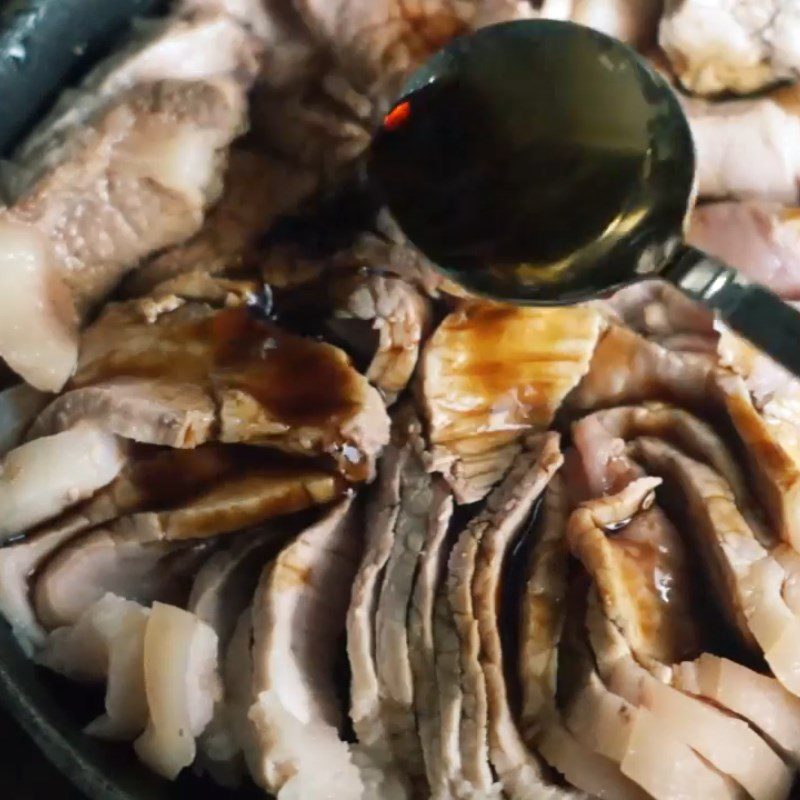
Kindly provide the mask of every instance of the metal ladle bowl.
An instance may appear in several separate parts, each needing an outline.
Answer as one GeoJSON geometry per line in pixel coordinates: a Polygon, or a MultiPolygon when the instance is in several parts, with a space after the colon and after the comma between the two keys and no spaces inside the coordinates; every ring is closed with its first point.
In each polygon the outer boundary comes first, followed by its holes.
{"type": "Polygon", "coordinates": [[[800,374],[800,314],[764,288],[750,283],[723,264],[683,243],[684,228],[695,197],[695,151],[688,123],[671,86],[635,51],[613,38],[573,23],[550,21],[525,21],[495,25],[453,41],[413,75],[372,141],[369,176],[405,233],[443,271],[476,294],[521,304],[557,305],[587,300],[643,278],[660,276],[714,309],[732,327],[794,372],[800,374]]]}

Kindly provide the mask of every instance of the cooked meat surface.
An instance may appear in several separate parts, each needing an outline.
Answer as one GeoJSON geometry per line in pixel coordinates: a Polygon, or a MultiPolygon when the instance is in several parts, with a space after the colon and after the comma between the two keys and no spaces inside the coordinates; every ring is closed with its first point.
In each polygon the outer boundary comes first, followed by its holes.
{"type": "Polygon", "coordinates": [[[344,630],[349,591],[358,561],[360,544],[354,530],[355,508],[350,498],[334,506],[319,522],[305,530],[263,571],[253,605],[254,639],[254,667],[253,682],[255,701],[248,715],[254,728],[257,750],[246,755],[254,780],[267,791],[299,797],[312,797],[327,793],[355,800],[361,796],[362,781],[345,742],[338,737],[341,715],[333,673],[340,637],[344,630]]]}
{"type": "Polygon", "coordinates": [[[134,303],[111,307],[84,336],[81,359],[68,391],[45,414],[44,430],[82,416],[81,401],[92,418],[99,410],[120,434],[143,442],[193,447],[214,436],[224,443],[251,443],[305,456],[327,456],[351,479],[362,480],[373,474],[375,458],[388,439],[388,417],[378,394],[352,366],[344,353],[331,345],[290,334],[258,316],[257,310],[240,307],[216,311],[201,303],[183,303],[149,323],[134,303]],[[127,392],[118,391],[130,381],[138,388],[144,420],[154,424],[138,424],[127,392]],[[152,403],[153,396],[163,401],[159,406],[152,403]],[[77,392],[74,409],[70,397],[77,392]]]}
{"type": "Polygon", "coordinates": [[[547,428],[566,396],[585,374],[602,326],[599,313],[585,308],[548,309],[527,309],[481,303],[467,303],[445,319],[424,348],[421,363],[420,390],[425,406],[432,459],[436,469],[444,474],[461,504],[481,500],[505,474],[519,449],[519,441],[526,432],[547,428]]]}
{"type": "Polygon", "coordinates": [[[725,92],[750,93],[779,82],[800,77],[800,13],[792,0],[756,0],[752,2],[731,2],[727,0],[667,0],[665,14],[660,27],[659,42],[667,54],[683,85],[692,92],[711,95],[725,92]]]}
{"type": "Polygon", "coordinates": [[[0,352],[10,367],[39,389],[59,390],[75,368],[78,323],[140,259],[154,251],[187,238],[199,228],[205,208],[217,197],[221,186],[220,174],[227,146],[243,126],[245,110],[243,87],[222,77],[213,81],[163,81],[136,85],[99,112],[95,119],[46,154],[47,167],[3,214],[0,223],[0,246],[9,269],[27,275],[21,286],[8,285],[0,352]],[[48,351],[39,351],[38,340],[47,343],[48,351]]]}

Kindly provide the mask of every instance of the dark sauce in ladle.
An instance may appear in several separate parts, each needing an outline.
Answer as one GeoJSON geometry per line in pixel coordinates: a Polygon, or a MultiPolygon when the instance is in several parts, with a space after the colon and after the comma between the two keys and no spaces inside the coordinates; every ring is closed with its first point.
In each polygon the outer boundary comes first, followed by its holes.
{"type": "Polygon", "coordinates": [[[406,234],[441,267],[473,291],[520,302],[563,302],[586,297],[591,287],[604,288],[629,280],[644,252],[675,234],[683,220],[694,171],[691,138],[674,97],[658,78],[622,44],[578,26],[538,21],[495,26],[453,43],[410,80],[405,94],[374,139],[369,172],[406,234]]]}

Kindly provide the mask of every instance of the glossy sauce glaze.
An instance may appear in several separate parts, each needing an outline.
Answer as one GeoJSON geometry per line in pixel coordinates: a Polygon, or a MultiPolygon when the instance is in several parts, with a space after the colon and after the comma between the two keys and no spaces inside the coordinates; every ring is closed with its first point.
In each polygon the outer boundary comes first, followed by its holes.
{"type": "Polygon", "coordinates": [[[364,480],[365,459],[356,446],[344,437],[336,438],[338,429],[360,409],[364,394],[364,380],[352,366],[347,355],[332,345],[286,332],[255,309],[244,306],[216,311],[196,304],[162,315],[152,324],[129,315],[114,319],[114,340],[108,347],[93,341],[70,384],[73,389],[117,378],[142,378],[198,386],[217,399],[231,393],[241,392],[254,399],[268,418],[271,429],[286,431],[305,427],[323,429],[333,433],[335,456],[340,456],[349,479],[364,480]]]}

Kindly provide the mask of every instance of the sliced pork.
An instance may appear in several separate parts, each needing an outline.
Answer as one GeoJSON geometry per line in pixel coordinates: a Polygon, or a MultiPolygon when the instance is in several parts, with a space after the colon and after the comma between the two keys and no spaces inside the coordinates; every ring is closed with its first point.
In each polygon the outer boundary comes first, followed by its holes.
{"type": "MultiPolygon", "coordinates": [[[[378,392],[351,365],[346,355],[332,345],[287,333],[245,306],[216,311],[199,302],[180,303],[177,308],[163,311],[153,322],[145,318],[136,303],[112,307],[84,335],[81,362],[70,386],[76,392],[94,389],[82,396],[88,416],[99,414],[122,435],[148,443],[167,443],[193,447],[213,436],[226,443],[251,443],[301,455],[329,457],[350,479],[363,480],[373,474],[375,457],[388,439],[389,420],[378,392]],[[138,424],[128,397],[119,390],[120,385],[137,387],[142,416],[149,424],[138,424]],[[148,386],[160,404],[148,403],[148,386]]],[[[47,411],[36,430],[48,430],[82,414],[78,398],[74,408],[70,405],[73,392],[67,392],[47,411]]]]}
{"type": "Polygon", "coordinates": [[[255,732],[257,752],[247,753],[251,773],[259,786],[282,797],[311,797],[327,794],[342,798],[360,799],[363,785],[346,743],[339,738],[341,711],[334,678],[334,664],[344,630],[349,593],[358,562],[361,544],[355,529],[355,507],[349,498],[335,506],[316,524],[305,530],[266,568],[259,583],[253,607],[254,637],[254,690],[256,699],[248,715],[255,732]]]}
{"type": "Polygon", "coordinates": [[[504,482],[490,495],[485,510],[472,521],[461,535],[451,553],[448,565],[447,596],[459,644],[460,686],[462,694],[459,727],[460,774],[456,775],[456,786],[465,786],[476,792],[495,792],[494,767],[503,788],[514,797],[532,776],[541,780],[541,773],[534,758],[525,752],[508,706],[503,672],[502,651],[498,628],[497,588],[506,550],[523,529],[535,503],[562,461],[557,434],[548,434],[535,441],[518,457],[504,482]]]}
{"type": "Polygon", "coordinates": [[[186,242],[167,249],[142,265],[129,275],[124,284],[125,293],[132,296],[151,292],[161,284],[182,274],[197,272],[205,276],[239,271],[254,246],[280,215],[291,212],[314,188],[315,180],[308,170],[253,150],[235,146],[230,152],[222,196],[209,213],[199,232],[186,242]]]}
{"type": "Polygon", "coordinates": [[[74,680],[106,683],[105,702],[105,714],[90,723],[86,731],[101,738],[126,741],[131,741],[142,733],[147,723],[148,713],[144,671],[144,638],[150,611],[137,603],[108,593],[85,610],[73,625],[60,628],[50,633],[37,659],[46,666],[74,680]]]}
{"type": "Polygon", "coordinates": [[[413,69],[457,35],[487,24],[532,16],[532,9],[514,0],[429,0],[425,3],[413,5],[397,0],[380,0],[371,4],[358,0],[298,0],[295,4],[309,27],[332,50],[345,73],[360,88],[390,99],[399,89],[402,79],[413,69]]]}
{"type": "Polygon", "coordinates": [[[796,694],[800,691],[794,654],[800,641],[800,621],[786,604],[781,592],[785,574],[780,564],[757,539],[739,511],[729,488],[712,470],[680,453],[665,443],[655,440],[639,439],[634,454],[647,468],[665,476],[678,485],[688,505],[690,517],[693,521],[696,546],[705,562],[721,604],[733,629],[737,631],[743,643],[757,645],[778,680],[790,691],[796,694]]]}
{"type": "Polygon", "coordinates": [[[181,770],[193,763],[196,753],[196,739],[207,726],[212,716],[214,704],[220,693],[216,635],[210,627],[188,612],[170,605],[156,603],[151,611],[144,634],[144,680],[147,702],[148,717],[146,729],[134,744],[137,755],[150,768],[167,779],[174,780],[181,770]]]}
{"type": "Polygon", "coordinates": [[[682,663],[675,668],[673,675],[673,685],[687,693],[702,697],[746,720],[768,740],[787,761],[797,766],[800,759],[800,729],[797,724],[800,717],[800,702],[797,697],[788,692],[775,679],[756,672],[730,660],[704,653],[696,661],[682,663]]]}
{"type": "Polygon", "coordinates": [[[742,796],[733,783],[738,783],[752,798],[787,798],[791,787],[793,774],[768,744],[749,728],[747,724],[673,688],[652,675],[634,660],[623,636],[612,621],[603,617],[595,597],[590,599],[587,623],[593,644],[605,656],[600,662],[600,669],[610,688],[627,700],[653,716],[675,740],[686,743],[715,769],[724,782],[724,796],[742,796]]]}
{"type": "Polygon", "coordinates": [[[800,11],[792,0],[757,0],[745,3],[731,2],[727,0],[667,0],[665,14],[660,27],[659,40],[683,85],[692,92],[711,95],[726,92],[748,94],[779,82],[800,77],[800,11]]]}
{"type": "Polygon", "coordinates": [[[602,325],[598,312],[584,308],[544,309],[518,308],[482,303],[468,303],[446,318],[425,346],[421,361],[420,392],[424,401],[434,469],[443,473],[461,504],[479,500],[502,478],[519,450],[519,439],[527,432],[548,427],[564,398],[585,375],[602,325]]]}
{"type": "Polygon", "coordinates": [[[63,511],[90,497],[116,478],[124,464],[124,449],[118,439],[93,423],[85,422],[60,433],[24,444],[8,453],[0,466],[0,542],[4,542],[40,523],[55,517],[63,511]]]}
{"type": "Polygon", "coordinates": [[[609,406],[655,400],[668,401],[695,408],[707,406],[714,389],[714,366],[707,359],[672,351],[622,326],[614,325],[605,332],[594,351],[587,373],[566,400],[565,407],[572,414],[609,406]]]}
{"type": "Polygon", "coordinates": [[[151,530],[139,526],[125,532],[115,531],[113,525],[106,529],[100,528],[69,542],[57,552],[35,576],[33,594],[37,619],[48,630],[75,624],[96,603],[109,593],[148,606],[157,601],[183,606],[187,599],[192,576],[208,555],[208,547],[166,543],[153,537],[151,530]]]}
{"type": "Polygon", "coordinates": [[[800,172],[800,160],[798,100],[800,90],[796,87],[789,87],[758,98],[714,103],[692,98],[683,99],[682,103],[689,120],[697,151],[697,175],[700,197],[716,199],[762,200],[790,205],[798,204],[798,176],[800,172]]]}
{"type": "Polygon", "coordinates": [[[244,92],[241,86],[222,78],[214,82],[170,81],[142,84],[127,91],[89,125],[46,154],[47,167],[0,220],[0,246],[9,271],[26,274],[26,281],[7,292],[0,352],[10,367],[39,389],[60,390],[75,366],[78,322],[144,255],[184,239],[199,229],[206,206],[218,196],[225,148],[243,126],[244,92]]]}
{"type": "Polygon", "coordinates": [[[353,341],[357,352],[367,346],[364,356],[369,359],[365,374],[372,384],[378,388],[386,401],[391,404],[409,383],[416,367],[420,350],[430,330],[432,319],[432,310],[428,301],[409,284],[401,279],[382,275],[367,275],[350,278],[337,282],[333,289],[335,296],[334,317],[327,326],[346,341],[353,341]],[[352,327],[354,322],[367,322],[372,330],[365,331],[364,326],[352,327]],[[374,349],[368,345],[371,338],[377,339],[374,349]]]}
{"type": "MultiPolygon", "coordinates": [[[[274,556],[292,529],[291,524],[284,530],[273,524],[259,530],[243,533],[238,541],[229,549],[219,551],[209,558],[196,574],[187,605],[188,609],[217,633],[221,665],[225,663],[229,650],[238,648],[233,641],[238,621],[251,602],[260,575],[267,562],[274,556]]],[[[251,701],[252,676],[242,677],[243,665],[231,664],[222,668],[223,695],[215,705],[213,718],[198,741],[198,766],[223,785],[239,785],[243,772],[242,747],[233,722],[242,693],[251,701]]],[[[245,661],[250,662],[249,641],[245,661]]]]}

